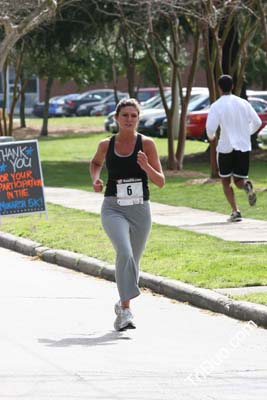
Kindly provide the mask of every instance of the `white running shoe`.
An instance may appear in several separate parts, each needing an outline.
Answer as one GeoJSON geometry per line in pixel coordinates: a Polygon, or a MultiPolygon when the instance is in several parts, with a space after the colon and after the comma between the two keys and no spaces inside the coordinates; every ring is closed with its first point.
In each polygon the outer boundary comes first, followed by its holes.
{"type": "Polygon", "coordinates": [[[136,329],[135,325],[133,321],[133,315],[129,307],[124,309],[121,306],[120,302],[117,302],[114,307],[114,310],[117,316],[114,323],[114,327],[116,331],[122,331],[128,329],[136,329]]]}

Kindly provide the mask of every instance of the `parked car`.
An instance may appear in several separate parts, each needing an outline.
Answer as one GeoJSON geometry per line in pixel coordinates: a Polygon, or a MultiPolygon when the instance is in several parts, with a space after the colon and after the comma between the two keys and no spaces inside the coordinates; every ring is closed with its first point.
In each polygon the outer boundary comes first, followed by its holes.
{"type": "Polygon", "coordinates": [[[110,132],[111,132],[111,125],[114,124],[114,119],[115,111],[112,112],[107,115],[107,117],[104,122],[104,127],[105,131],[110,132]]]}
{"type": "Polygon", "coordinates": [[[58,97],[57,99],[49,102],[49,116],[53,117],[60,116],[65,116],[65,113],[63,108],[64,106],[65,101],[70,100],[72,100],[78,97],[80,95],[76,93],[77,94],[70,94],[58,97]]]}
{"type": "MultiPolygon", "coordinates": [[[[209,93],[207,88],[195,88],[201,90],[192,90],[191,95],[191,97],[188,106],[188,113],[195,110],[201,110],[206,108],[209,104],[210,103],[209,98],[209,93]]],[[[162,137],[167,137],[167,128],[168,130],[167,124],[167,120],[166,116],[165,116],[160,127],[158,128],[159,130],[159,136],[162,137]]]]}
{"type": "MultiPolygon", "coordinates": [[[[140,103],[141,104],[151,98],[160,93],[159,88],[157,87],[149,87],[145,88],[140,88],[135,92],[135,96],[140,103]]],[[[168,89],[170,88],[165,88],[168,89]]]]}
{"type": "MultiPolygon", "coordinates": [[[[154,108],[157,106],[158,106],[161,104],[163,108],[162,101],[162,99],[160,94],[158,94],[141,103],[140,106],[142,110],[154,108]]],[[[165,92],[165,96],[167,101],[169,99],[171,95],[171,91],[170,89],[166,89],[165,92]]]]}
{"type": "MultiPolygon", "coordinates": [[[[138,100],[142,102],[140,104],[142,109],[147,108],[153,108],[162,102],[160,93],[158,88],[157,94],[152,97],[148,98],[148,100],[144,101],[142,101],[138,99],[138,100]]],[[[209,90],[205,87],[193,87],[191,91],[191,98],[200,94],[207,94],[209,90]]],[[[166,98],[167,101],[171,98],[171,88],[167,87],[164,90],[166,98]]],[[[186,87],[182,89],[184,96],[186,93],[186,87]]]]}
{"type": "MultiPolygon", "coordinates": [[[[192,139],[203,140],[207,140],[206,132],[205,131],[205,126],[208,112],[209,102],[209,98],[203,96],[203,97],[192,99],[189,104],[187,118],[187,138],[192,139]]],[[[259,98],[249,97],[248,100],[255,110],[259,115],[263,122],[263,127],[267,122],[267,113],[264,111],[267,105],[265,101],[259,98]]],[[[167,119],[164,120],[160,128],[161,134],[160,136],[167,136],[167,119]]]]}
{"type": "MultiPolygon", "coordinates": [[[[146,109],[141,109],[140,117],[137,129],[139,132],[144,134],[148,136],[161,136],[157,127],[161,125],[162,121],[166,116],[165,111],[161,102],[157,107],[146,109]]],[[[105,129],[110,131],[112,133],[118,133],[118,125],[114,117],[115,113],[111,113],[105,122],[105,129]]]]}
{"type": "MultiPolygon", "coordinates": [[[[148,136],[164,137],[166,134],[161,128],[163,122],[166,118],[165,110],[161,104],[153,109],[148,109],[141,112],[139,123],[137,128],[138,132],[142,133],[148,136]]],[[[207,88],[194,88],[191,93],[191,96],[188,108],[189,110],[200,109],[206,106],[209,102],[209,96],[207,88]]],[[[168,108],[171,104],[171,96],[169,96],[167,100],[168,108]]],[[[185,87],[183,91],[185,94],[185,87]]]]}
{"type": "MultiPolygon", "coordinates": [[[[117,133],[118,129],[117,123],[116,122],[114,118],[115,112],[116,111],[113,111],[108,114],[106,119],[104,123],[104,127],[106,131],[114,133],[117,133]]],[[[140,105],[140,106],[142,110],[146,109],[150,109],[162,104],[161,94],[157,94],[141,104],[140,105]]],[[[166,97],[170,96],[170,90],[166,90],[166,97]]]]}
{"type": "MultiPolygon", "coordinates": [[[[48,117],[52,117],[63,116],[65,115],[63,108],[64,104],[64,101],[68,99],[75,99],[80,94],[68,94],[70,95],[58,96],[52,97],[49,101],[48,117]]],[[[44,108],[45,102],[36,102],[33,107],[32,113],[36,116],[42,118],[43,118],[44,114],[44,108]]]]}
{"type": "MultiPolygon", "coordinates": [[[[114,94],[111,95],[104,99],[96,105],[91,108],[90,115],[92,116],[96,116],[107,115],[111,112],[115,110],[116,106],[116,102],[114,94]]],[[[117,96],[119,101],[123,99],[123,98],[127,98],[129,97],[128,93],[124,92],[117,92],[117,96]]],[[[81,106],[79,107],[81,108],[85,105],[81,106]]]]}
{"type": "MultiPolygon", "coordinates": [[[[208,114],[208,108],[205,109],[188,113],[187,118],[186,134],[187,138],[202,140],[206,140],[207,139],[205,127],[208,114]]],[[[258,114],[262,121],[262,129],[267,123],[267,102],[262,99],[253,97],[249,97],[248,100],[254,109],[258,114]]]]}
{"type": "MultiPolygon", "coordinates": [[[[165,110],[164,110],[160,95],[155,96],[146,102],[141,105],[141,113],[139,122],[138,127],[138,132],[151,136],[155,136],[162,137],[167,135],[167,128],[164,132],[161,127],[166,116],[165,110]],[[147,106],[153,99],[157,99],[155,107],[151,108],[147,108],[147,106]]],[[[192,87],[189,109],[199,109],[209,104],[209,100],[208,89],[204,87],[192,87]]],[[[105,122],[105,129],[113,133],[115,133],[119,130],[116,122],[113,117],[114,113],[113,115],[109,115],[105,122]]],[[[171,91],[168,89],[166,89],[166,100],[169,107],[170,107],[171,97],[171,91]]],[[[183,88],[183,93],[186,94],[186,88],[183,88]]]]}
{"type": "MultiPolygon", "coordinates": [[[[101,114],[102,111],[95,113],[95,107],[99,105],[100,107],[100,101],[96,100],[94,104],[91,100],[89,105],[88,103],[87,106],[81,105],[76,109],[76,114],[79,115],[108,115],[109,112],[115,110],[116,105],[114,101],[109,104],[104,110],[105,114],[101,114]]],[[[137,100],[141,103],[159,93],[159,88],[154,87],[150,87],[148,88],[141,88],[136,92],[136,96],[137,100]]],[[[112,98],[112,96],[114,92],[112,88],[110,94],[112,98]]],[[[85,100],[84,102],[80,104],[86,104],[85,100]]],[[[118,93],[122,93],[124,92],[120,92],[118,93]]]]}
{"type": "Polygon", "coordinates": [[[66,115],[77,115],[77,111],[78,107],[82,104],[89,103],[95,103],[94,105],[113,93],[113,89],[98,89],[96,90],[91,90],[81,94],[76,98],[71,100],[66,100],[63,108],[66,115]]]}
{"type": "MultiPolygon", "coordinates": [[[[141,112],[137,129],[138,132],[145,135],[149,136],[153,136],[157,137],[161,136],[160,133],[160,125],[161,127],[163,121],[166,117],[165,109],[163,108],[161,103],[160,105],[154,108],[150,109],[146,109],[141,112]]],[[[170,99],[169,101],[169,106],[170,104],[170,99]]]]}
{"type": "MultiPolygon", "coordinates": [[[[79,116],[88,116],[93,115],[95,114],[91,114],[92,112],[95,108],[96,107],[100,106],[100,110],[105,108],[105,105],[113,101],[115,105],[115,102],[114,95],[114,90],[113,92],[100,101],[96,101],[82,104],[77,108],[76,114],[79,116]]],[[[126,92],[125,94],[124,92],[122,96],[122,92],[117,93],[120,100],[123,97],[127,96],[126,92]]],[[[101,115],[100,113],[96,115],[101,115]]],[[[115,106],[114,105],[114,110],[115,108],[115,106]]]]}
{"type": "Polygon", "coordinates": [[[246,93],[248,97],[255,97],[260,98],[267,101],[267,91],[251,90],[247,90],[246,93]]]}
{"type": "MultiPolygon", "coordinates": [[[[33,106],[32,114],[37,117],[38,117],[42,118],[44,114],[44,106],[45,102],[36,102],[33,106]]],[[[50,103],[54,101],[55,101],[61,97],[59,96],[54,96],[56,97],[52,97],[49,101],[49,108],[50,110],[50,103]]],[[[48,116],[50,116],[49,113],[49,111],[48,112],[48,116]]]]}

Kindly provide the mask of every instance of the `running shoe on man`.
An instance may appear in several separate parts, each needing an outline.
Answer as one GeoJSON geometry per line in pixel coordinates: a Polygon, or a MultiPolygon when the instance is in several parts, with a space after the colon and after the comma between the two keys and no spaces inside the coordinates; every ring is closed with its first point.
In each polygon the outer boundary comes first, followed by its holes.
{"type": "Polygon", "coordinates": [[[240,211],[233,211],[230,216],[228,220],[228,222],[238,222],[242,220],[242,217],[240,211]]]}
{"type": "Polygon", "coordinates": [[[244,185],[244,189],[248,197],[248,201],[250,206],[254,206],[256,203],[256,194],[254,190],[253,185],[251,181],[247,180],[244,185]]]}
{"type": "Polygon", "coordinates": [[[114,323],[114,327],[116,331],[123,331],[127,329],[135,329],[136,327],[133,321],[133,315],[130,309],[131,308],[122,308],[120,302],[117,302],[114,307],[114,311],[117,316],[114,323]]]}

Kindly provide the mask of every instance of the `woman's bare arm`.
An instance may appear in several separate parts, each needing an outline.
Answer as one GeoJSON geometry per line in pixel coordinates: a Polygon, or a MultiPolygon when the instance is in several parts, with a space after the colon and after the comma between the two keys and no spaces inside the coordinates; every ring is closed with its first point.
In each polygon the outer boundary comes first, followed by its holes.
{"type": "Polygon", "coordinates": [[[101,192],[103,189],[103,182],[100,178],[100,176],[108,147],[109,143],[109,139],[103,139],[99,144],[97,150],[95,154],[91,160],[89,166],[89,170],[93,185],[94,191],[97,192],[101,192]]]}
{"type": "Polygon", "coordinates": [[[165,179],[157,150],[153,139],[143,136],[142,135],[143,151],[138,151],[137,162],[142,169],[146,172],[149,178],[153,183],[159,187],[163,187],[165,183],[165,179]]]}

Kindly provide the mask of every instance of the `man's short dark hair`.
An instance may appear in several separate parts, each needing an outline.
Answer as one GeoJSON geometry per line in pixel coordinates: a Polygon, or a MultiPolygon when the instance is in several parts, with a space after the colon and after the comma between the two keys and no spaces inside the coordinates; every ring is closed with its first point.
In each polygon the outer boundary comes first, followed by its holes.
{"type": "Polygon", "coordinates": [[[231,92],[233,85],[233,80],[231,76],[225,74],[220,76],[218,82],[219,86],[223,93],[227,93],[231,92]]]}

